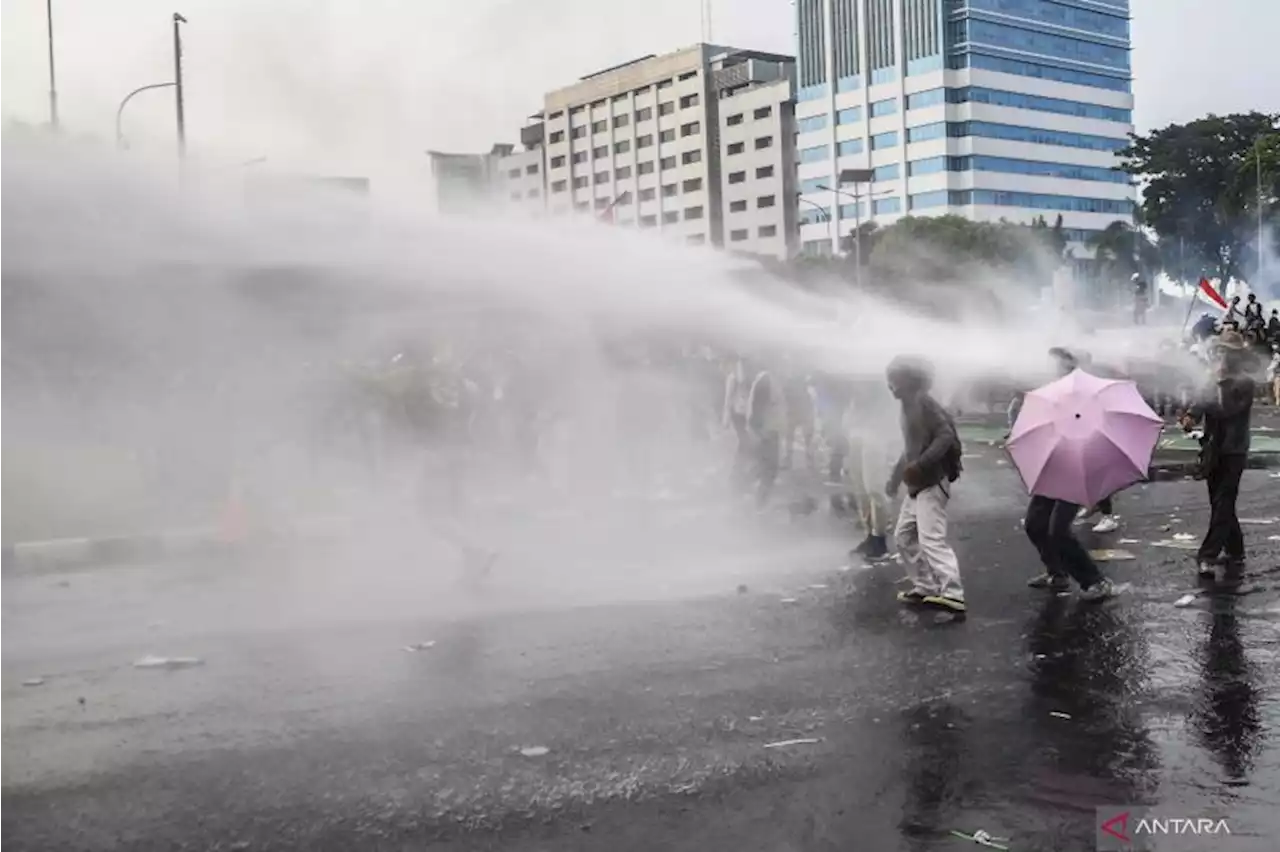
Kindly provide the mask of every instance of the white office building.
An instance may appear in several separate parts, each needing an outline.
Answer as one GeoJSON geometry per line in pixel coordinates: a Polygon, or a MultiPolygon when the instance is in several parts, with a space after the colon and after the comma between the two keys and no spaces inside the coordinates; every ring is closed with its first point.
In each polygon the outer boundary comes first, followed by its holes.
{"type": "Polygon", "coordinates": [[[904,215],[958,214],[978,220],[1029,223],[1042,216],[1051,224],[1060,213],[1069,239],[1078,244],[1116,220],[1131,220],[1135,193],[1128,176],[1118,170],[1117,154],[1133,131],[1128,0],[797,0],[797,171],[801,244],[804,252],[832,253],[861,220],[887,224],[904,215]],[[840,183],[844,170],[861,171],[856,181],[840,183]]]}
{"type": "Polygon", "coordinates": [[[609,218],[617,226],[647,229],[686,243],[723,246],[735,251],[786,258],[796,247],[793,98],[795,65],[791,57],[705,44],[660,56],[648,56],[586,76],[572,85],[547,93],[543,108],[521,132],[522,150],[512,150],[498,162],[496,195],[517,209],[563,215],[576,212],[609,218]]]}

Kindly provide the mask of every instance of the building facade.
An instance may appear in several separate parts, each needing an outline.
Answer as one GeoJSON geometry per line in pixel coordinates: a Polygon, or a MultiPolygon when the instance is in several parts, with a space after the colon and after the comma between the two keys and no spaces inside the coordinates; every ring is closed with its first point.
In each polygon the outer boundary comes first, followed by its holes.
{"type": "Polygon", "coordinates": [[[884,225],[904,215],[956,214],[979,220],[1029,223],[1042,215],[1051,224],[1060,213],[1069,239],[1077,245],[1115,220],[1131,221],[1136,193],[1128,176],[1118,169],[1117,151],[1127,145],[1132,126],[1129,0],[796,0],[797,62],[796,149],[800,239],[804,252],[837,252],[841,239],[868,219],[884,225]]]}
{"type": "Polygon", "coordinates": [[[785,257],[795,251],[797,230],[794,209],[794,63],[791,57],[705,44],[667,54],[646,57],[584,77],[572,85],[547,93],[542,109],[521,132],[522,150],[510,150],[495,163],[496,194],[511,210],[550,215],[588,214],[611,220],[617,226],[651,230],[689,244],[721,246],[747,253],[785,257]]]}

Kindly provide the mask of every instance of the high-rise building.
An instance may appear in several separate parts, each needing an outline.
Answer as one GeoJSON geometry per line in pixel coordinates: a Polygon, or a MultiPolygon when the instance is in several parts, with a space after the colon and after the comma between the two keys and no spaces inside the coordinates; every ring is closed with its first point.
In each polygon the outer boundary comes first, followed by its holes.
{"type": "Polygon", "coordinates": [[[957,214],[976,219],[1029,223],[1042,216],[1052,224],[1060,213],[1069,239],[1079,243],[1116,220],[1131,220],[1135,195],[1129,176],[1118,170],[1117,153],[1132,130],[1129,0],[797,0],[797,164],[802,250],[823,253],[837,251],[841,238],[869,219],[884,225],[901,216],[957,214]]]}
{"type": "Polygon", "coordinates": [[[495,195],[517,209],[554,214],[583,213],[607,218],[618,226],[652,229],[690,244],[720,245],[737,251],[786,258],[796,247],[795,189],[794,64],[792,57],[700,43],[669,54],[645,57],[589,75],[545,95],[543,108],[521,132],[522,150],[509,151],[497,162],[495,195]]]}

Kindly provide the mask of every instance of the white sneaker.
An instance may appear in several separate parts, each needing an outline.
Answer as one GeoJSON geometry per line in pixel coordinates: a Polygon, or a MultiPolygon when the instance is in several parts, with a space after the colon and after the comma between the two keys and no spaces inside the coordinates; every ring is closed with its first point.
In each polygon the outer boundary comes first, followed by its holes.
{"type": "Polygon", "coordinates": [[[1078,525],[1084,523],[1095,514],[1097,510],[1096,507],[1081,507],[1076,516],[1074,523],[1078,525]]]}
{"type": "Polygon", "coordinates": [[[1104,517],[1091,529],[1095,533],[1103,534],[1114,532],[1119,529],[1119,522],[1117,517],[1113,515],[1109,515],[1104,517]]]}

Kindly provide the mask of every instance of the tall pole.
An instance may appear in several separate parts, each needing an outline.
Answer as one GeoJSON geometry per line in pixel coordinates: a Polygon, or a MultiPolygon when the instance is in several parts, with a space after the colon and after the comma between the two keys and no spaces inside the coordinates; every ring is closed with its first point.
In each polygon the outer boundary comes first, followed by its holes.
{"type": "Polygon", "coordinates": [[[188,22],[180,13],[173,13],[174,82],[176,96],[176,120],[178,153],[180,158],[185,158],[186,152],[186,140],[182,62],[182,50],[180,30],[180,24],[188,22]]]}
{"type": "MultiPolygon", "coordinates": [[[[1263,136],[1259,135],[1255,143],[1255,148],[1257,207],[1257,234],[1258,246],[1257,275],[1260,285],[1261,281],[1264,258],[1263,194],[1262,183],[1262,153],[1261,144],[1263,136]]],[[[1252,290],[1256,293],[1259,288],[1253,286],[1252,290]]]]}
{"type": "Polygon", "coordinates": [[[49,79],[49,102],[50,124],[55,131],[60,127],[56,84],[54,38],[54,28],[52,10],[52,0],[46,0],[49,79]]]}

